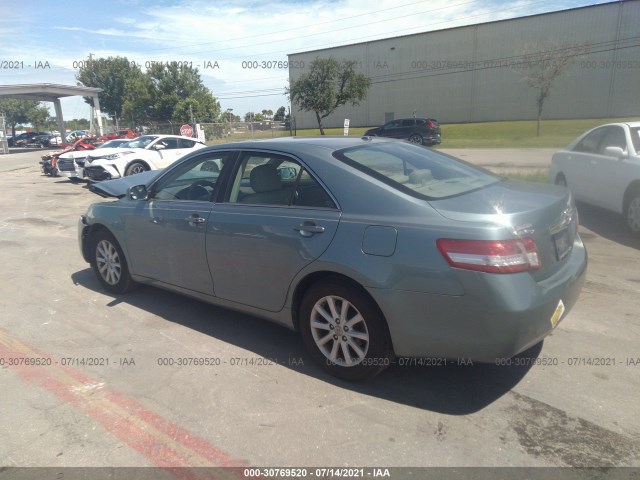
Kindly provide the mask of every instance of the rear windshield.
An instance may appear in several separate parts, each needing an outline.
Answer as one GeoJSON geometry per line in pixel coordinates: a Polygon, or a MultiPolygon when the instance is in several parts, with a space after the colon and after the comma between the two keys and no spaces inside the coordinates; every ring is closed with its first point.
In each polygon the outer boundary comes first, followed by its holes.
{"type": "Polygon", "coordinates": [[[424,147],[401,142],[390,142],[354,147],[333,152],[336,158],[403,192],[429,200],[440,199],[466,193],[500,181],[500,177],[449,156],[434,151],[424,147]]]}

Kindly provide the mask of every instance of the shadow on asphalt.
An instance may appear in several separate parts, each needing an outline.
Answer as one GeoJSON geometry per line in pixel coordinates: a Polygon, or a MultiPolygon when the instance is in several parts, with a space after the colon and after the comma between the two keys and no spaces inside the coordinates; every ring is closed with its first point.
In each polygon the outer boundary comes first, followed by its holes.
{"type": "MultiPolygon", "coordinates": [[[[452,361],[445,366],[398,365],[398,361],[372,380],[358,383],[345,382],[328,375],[317,366],[306,352],[298,333],[259,318],[217,307],[154,287],[144,286],[125,295],[116,296],[105,306],[110,307],[124,302],[171,322],[179,324],[278,363],[301,374],[307,375],[345,389],[426,410],[451,415],[462,415],[479,411],[511,390],[525,375],[539,354],[542,347],[542,342],[511,360],[511,366],[480,364],[461,366],[452,361]]],[[[101,287],[91,268],[74,273],[71,277],[74,284],[108,295],[101,287]]]]}
{"type": "MultiPolygon", "coordinates": [[[[580,202],[577,203],[580,224],[600,236],[607,239],[625,246],[640,250],[640,237],[636,237],[627,229],[624,217],[619,214],[580,202]]],[[[580,235],[586,243],[591,237],[589,232],[581,232],[580,235]]]]}

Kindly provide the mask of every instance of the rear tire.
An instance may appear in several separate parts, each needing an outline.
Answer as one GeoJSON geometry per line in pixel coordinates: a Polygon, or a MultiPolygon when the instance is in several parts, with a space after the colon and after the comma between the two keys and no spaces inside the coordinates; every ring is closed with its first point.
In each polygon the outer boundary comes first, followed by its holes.
{"type": "Polygon", "coordinates": [[[393,355],[385,318],[370,298],[358,288],[337,278],[331,278],[313,285],[305,294],[299,310],[300,329],[303,341],[312,358],[326,371],[335,377],[352,381],[370,379],[390,365],[393,355]]]}
{"type": "Polygon", "coordinates": [[[130,275],[126,259],[120,246],[114,236],[108,230],[102,229],[91,235],[89,247],[90,263],[97,277],[104,289],[111,293],[123,294],[133,289],[138,285],[132,279],[130,275]]]}
{"type": "Polygon", "coordinates": [[[417,134],[413,134],[408,138],[409,142],[422,145],[423,143],[423,138],[421,135],[417,134]]]}

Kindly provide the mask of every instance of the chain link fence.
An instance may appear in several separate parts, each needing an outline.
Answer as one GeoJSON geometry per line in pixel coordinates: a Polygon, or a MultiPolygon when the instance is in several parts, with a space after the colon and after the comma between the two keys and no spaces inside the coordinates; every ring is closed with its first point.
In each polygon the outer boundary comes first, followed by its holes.
{"type": "MultiPolygon", "coordinates": [[[[290,122],[281,122],[265,121],[261,122],[201,123],[200,127],[203,131],[205,135],[205,140],[208,145],[227,143],[246,140],[253,140],[292,136],[296,136],[295,123],[295,119],[290,122]]],[[[180,135],[180,129],[183,124],[169,121],[167,122],[154,123],[147,126],[143,127],[145,134],[167,134],[180,135]]]]}

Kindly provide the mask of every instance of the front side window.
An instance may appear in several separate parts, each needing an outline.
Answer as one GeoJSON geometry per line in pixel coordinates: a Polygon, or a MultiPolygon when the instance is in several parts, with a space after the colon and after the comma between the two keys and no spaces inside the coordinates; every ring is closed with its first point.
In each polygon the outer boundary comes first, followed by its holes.
{"type": "Polygon", "coordinates": [[[421,147],[403,143],[385,143],[354,147],[334,152],[336,158],[405,193],[429,200],[441,199],[469,192],[501,181],[500,177],[451,157],[421,147]]]}
{"type": "Polygon", "coordinates": [[[627,144],[625,132],[623,128],[618,126],[614,126],[609,128],[607,133],[604,137],[603,141],[601,142],[600,153],[604,154],[605,149],[608,147],[617,147],[622,148],[625,152],[627,149],[627,144]]]}
{"type": "Polygon", "coordinates": [[[178,139],[174,138],[165,138],[160,140],[155,144],[153,148],[160,147],[164,147],[164,149],[177,149],[178,147],[178,139]]]}
{"type": "Polygon", "coordinates": [[[214,199],[221,170],[227,161],[229,154],[225,152],[214,152],[200,156],[172,171],[170,175],[163,177],[156,186],[152,195],[154,199],[163,200],[208,201],[214,199]]]}
{"type": "Polygon", "coordinates": [[[607,130],[606,128],[600,128],[593,131],[586,136],[574,147],[574,151],[578,152],[587,153],[597,153],[601,142],[607,130]]]}
{"type": "Polygon", "coordinates": [[[396,129],[401,127],[401,122],[400,120],[396,120],[386,124],[384,127],[384,129],[396,129]]]}

